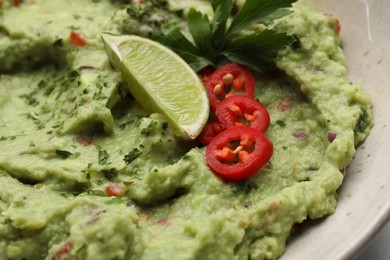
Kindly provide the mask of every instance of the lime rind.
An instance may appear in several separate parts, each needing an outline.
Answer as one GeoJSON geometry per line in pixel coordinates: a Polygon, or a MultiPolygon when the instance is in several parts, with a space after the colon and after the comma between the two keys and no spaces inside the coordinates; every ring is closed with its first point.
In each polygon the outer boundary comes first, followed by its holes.
{"type": "Polygon", "coordinates": [[[158,112],[165,115],[171,123],[176,128],[178,136],[195,139],[202,130],[208,118],[209,112],[209,103],[206,91],[201,80],[185,61],[180,58],[176,53],[158,43],[148,39],[132,35],[115,36],[108,34],[102,34],[103,40],[108,57],[116,70],[120,71],[128,85],[131,92],[137,101],[146,109],[152,112],[158,112]]]}

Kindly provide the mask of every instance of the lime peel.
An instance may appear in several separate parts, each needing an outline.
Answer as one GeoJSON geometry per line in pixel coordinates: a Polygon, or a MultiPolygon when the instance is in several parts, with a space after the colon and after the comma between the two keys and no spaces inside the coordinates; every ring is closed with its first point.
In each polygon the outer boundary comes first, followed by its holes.
{"type": "Polygon", "coordinates": [[[177,135],[181,137],[194,139],[199,135],[207,121],[209,114],[209,102],[206,91],[201,80],[186,62],[175,53],[166,47],[152,40],[133,35],[119,35],[101,34],[108,57],[114,68],[122,73],[123,78],[126,82],[130,91],[137,101],[147,110],[160,113],[166,116],[168,120],[176,130],[177,135]]]}

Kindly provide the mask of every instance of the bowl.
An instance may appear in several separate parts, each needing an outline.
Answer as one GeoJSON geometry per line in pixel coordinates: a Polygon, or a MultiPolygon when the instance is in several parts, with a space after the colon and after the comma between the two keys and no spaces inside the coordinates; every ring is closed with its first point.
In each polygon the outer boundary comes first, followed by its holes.
{"type": "Polygon", "coordinates": [[[336,212],[332,215],[311,225],[288,243],[286,254],[280,259],[333,259],[349,259],[357,255],[367,244],[370,240],[386,223],[390,217],[390,161],[388,157],[390,150],[389,140],[390,136],[390,87],[388,83],[390,76],[390,31],[388,27],[390,20],[388,13],[390,9],[390,0],[352,0],[348,1],[332,0],[312,0],[309,4],[318,11],[335,15],[341,21],[341,35],[346,56],[350,79],[354,82],[361,81],[364,87],[371,95],[374,106],[374,120],[375,124],[369,137],[358,149],[356,154],[348,169],[343,185],[338,191],[339,199],[336,212]]]}

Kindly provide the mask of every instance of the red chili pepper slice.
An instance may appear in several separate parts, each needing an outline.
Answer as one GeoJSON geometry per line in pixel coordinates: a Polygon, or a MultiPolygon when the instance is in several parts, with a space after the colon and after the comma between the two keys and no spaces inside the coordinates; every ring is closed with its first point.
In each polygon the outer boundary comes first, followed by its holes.
{"type": "Polygon", "coordinates": [[[218,134],[223,131],[223,128],[220,123],[216,120],[212,120],[208,122],[200,134],[199,133],[198,139],[204,146],[208,145],[211,140],[218,134]]]}
{"type": "Polygon", "coordinates": [[[198,73],[199,76],[204,84],[206,84],[206,83],[208,79],[215,71],[215,69],[211,66],[207,66],[205,67],[201,70],[198,73]]]}
{"type": "Polygon", "coordinates": [[[81,47],[86,45],[87,44],[86,40],[81,37],[77,32],[71,32],[70,37],[71,40],[73,44],[77,45],[75,46],[79,46],[81,47]]]}
{"type": "Polygon", "coordinates": [[[207,163],[214,172],[221,177],[227,180],[238,181],[246,179],[252,176],[260,170],[270,159],[273,153],[273,146],[270,140],[261,132],[253,128],[238,126],[226,130],[217,135],[207,146],[205,155],[207,163]]]}
{"type": "Polygon", "coordinates": [[[253,76],[250,71],[243,66],[233,63],[229,63],[217,69],[207,80],[205,86],[209,97],[211,110],[215,110],[218,105],[221,101],[227,97],[236,95],[240,95],[252,97],[254,96],[255,84],[255,80],[253,76]]]}
{"type": "Polygon", "coordinates": [[[270,117],[268,112],[266,108],[259,102],[249,97],[245,96],[233,96],[225,99],[218,105],[216,111],[216,115],[219,121],[224,128],[230,128],[236,126],[247,126],[258,130],[264,132],[268,129],[270,122],[270,117]]]}

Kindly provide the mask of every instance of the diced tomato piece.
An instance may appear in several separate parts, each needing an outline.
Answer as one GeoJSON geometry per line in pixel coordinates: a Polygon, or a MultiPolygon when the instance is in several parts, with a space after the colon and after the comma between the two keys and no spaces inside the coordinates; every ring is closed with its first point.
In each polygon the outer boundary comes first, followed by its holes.
{"type": "Polygon", "coordinates": [[[244,66],[233,63],[229,63],[217,69],[206,81],[205,85],[208,95],[210,102],[210,106],[212,110],[216,110],[217,107],[220,102],[227,97],[238,95],[253,97],[255,88],[255,81],[254,77],[250,71],[246,68],[244,66]]]}
{"type": "Polygon", "coordinates": [[[73,244],[72,246],[72,242],[68,241],[67,241],[59,247],[57,251],[56,251],[52,257],[52,260],[66,260],[70,259],[70,254],[73,244]]]}
{"type": "Polygon", "coordinates": [[[11,5],[17,7],[21,4],[22,1],[20,0],[11,0],[11,5]]]}
{"type": "Polygon", "coordinates": [[[124,187],[118,184],[119,183],[108,182],[105,188],[105,193],[109,196],[111,196],[120,197],[124,195],[126,191],[124,187]]]}
{"type": "Polygon", "coordinates": [[[81,47],[86,45],[87,43],[85,39],[80,36],[81,35],[76,32],[71,32],[70,37],[72,43],[77,46],[81,47]]]}
{"type": "Polygon", "coordinates": [[[340,20],[336,18],[335,25],[334,24],[335,28],[335,31],[339,34],[341,30],[341,25],[340,20]]]}
{"type": "Polygon", "coordinates": [[[332,14],[329,13],[325,13],[325,15],[331,18],[332,18],[332,20],[333,24],[332,24],[334,29],[337,34],[339,34],[341,30],[341,24],[339,19],[332,14]]]}
{"type": "Polygon", "coordinates": [[[233,96],[225,99],[218,105],[216,111],[216,115],[219,121],[223,127],[227,129],[236,126],[247,126],[258,130],[264,133],[268,128],[270,123],[270,119],[269,114],[266,108],[259,102],[249,97],[245,96],[233,96]]]}
{"type": "Polygon", "coordinates": [[[211,140],[206,149],[205,157],[208,165],[216,174],[224,179],[232,181],[238,181],[246,179],[257,173],[270,159],[273,153],[273,146],[270,140],[261,132],[253,128],[239,126],[237,127],[233,127],[223,131],[211,140]],[[231,150],[235,156],[232,156],[231,152],[227,150],[231,150]]]}

